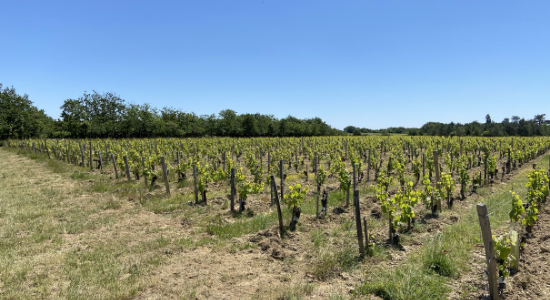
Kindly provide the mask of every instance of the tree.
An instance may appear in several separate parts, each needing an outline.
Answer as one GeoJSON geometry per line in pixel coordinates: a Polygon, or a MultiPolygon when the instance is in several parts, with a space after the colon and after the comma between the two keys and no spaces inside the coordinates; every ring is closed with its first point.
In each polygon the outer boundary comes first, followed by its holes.
{"type": "Polygon", "coordinates": [[[545,125],[545,115],[547,114],[539,114],[534,116],[534,120],[536,125],[535,134],[538,135],[543,135],[543,131],[542,128],[544,123],[545,125]]]}
{"type": "Polygon", "coordinates": [[[530,136],[531,134],[531,127],[528,121],[526,121],[523,117],[520,121],[519,119],[519,132],[518,132],[520,136],[530,136]]]}
{"type": "Polygon", "coordinates": [[[29,100],[29,96],[25,94],[22,96],[17,94],[14,87],[1,89],[3,86],[0,82],[0,139],[15,138],[27,138],[45,135],[53,133],[53,119],[45,114],[44,110],[40,110],[36,107],[32,105],[34,103],[29,100]]]}
{"type": "Polygon", "coordinates": [[[348,126],[344,128],[344,131],[348,133],[353,133],[357,128],[353,126],[348,126]]]}
{"type": "Polygon", "coordinates": [[[259,135],[258,124],[256,123],[258,123],[256,119],[253,115],[249,114],[245,114],[241,117],[243,118],[242,123],[242,128],[243,136],[250,137],[254,137],[259,135]]]}
{"type": "Polygon", "coordinates": [[[220,119],[219,125],[219,129],[218,131],[220,136],[237,136],[237,135],[239,131],[239,126],[236,112],[230,109],[228,109],[220,111],[219,115],[220,119]]]}

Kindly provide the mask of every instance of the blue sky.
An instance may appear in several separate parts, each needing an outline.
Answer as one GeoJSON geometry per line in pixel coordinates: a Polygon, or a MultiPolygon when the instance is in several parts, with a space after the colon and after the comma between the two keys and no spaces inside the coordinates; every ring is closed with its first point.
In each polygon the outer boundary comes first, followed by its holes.
{"type": "Polygon", "coordinates": [[[0,58],[0,82],[30,96],[36,105],[57,119],[64,99],[80,97],[84,91],[115,92],[130,103],[149,103],[159,108],[167,106],[198,114],[213,114],[227,108],[243,113],[262,113],[282,117],[289,115],[301,118],[320,117],[329,124],[340,129],[348,125],[371,128],[394,126],[418,127],[429,121],[446,122],[483,121],[488,112],[496,122],[513,115],[529,118],[548,111],[550,96],[550,1],[409,0],[405,1],[299,1],[274,0],[246,1],[231,0],[155,1],[21,1],[2,2],[0,58]]]}

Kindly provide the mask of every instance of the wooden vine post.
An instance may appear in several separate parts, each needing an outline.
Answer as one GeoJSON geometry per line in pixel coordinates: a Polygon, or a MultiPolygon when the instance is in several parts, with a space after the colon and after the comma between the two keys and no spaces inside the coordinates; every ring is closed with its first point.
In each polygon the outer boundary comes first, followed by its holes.
{"type": "Polygon", "coordinates": [[[44,140],[44,143],[46,151],[48,155],[48,158],[51,159],[50,152],[49,152],[46,140],[44,140]]]}
{"type": "MultiPolygon", "coordinates": [[[[145,174],[143,175],[145,187],[148,188],[148,182],[147,177],[145,174]]],[[[144,169],[145,167],[145,159],[146,158],[142,157],[142,162],[144,169]]]]}
{"type": "Polygon", "coordinates": [[[370,165],[371,153],[371,149],[368,149],[368,152],[367,157],[368,155],[367,162],[367,182],[370,181],[370,165]]]}
{"type": "Polygon", "coordinates": [[[362,229],[360,213],[359,192],[356,188],[354,191],[354,196],[355,216],[357,233],[357,237],[359,246],[359,252],[362,257],[364,254],[363,234],[362,229]]]}
{"type": "Polygon", "coordinates": [[[85,163],[84,150],[84,145],[81,145],[79,141],[79,147],[81,155],[81,167],[85,167],[85,163]]]}
{"type": "Polygon", "coordinates": [[[425,153],[422,153],[422,181],[425,176],[425,153]]]}
{"type": "Polygon", "coordinates": [[[165,183],[166,189],[167,194],[170,194],[170,190],[168,178],[167,170],[165,162],[165,157],[163,156],[161,156],[161,163],[163,174],[164,179],[165,183]]]}
{"type": "Polygon", "coordinates": [[[123,156],[123,158],[125,165],[126,173],[128,181],[130,181],[131,180],[129,168],[127,157],[128,156],[123,156]]]}
{"type": "Polygon", "coordinates": [[[281,197],[281,201],[284,201],[284,171],[283,173],[284,168],[284,164],[283,160],[280,160],[280,179],[281,193],[280,191],[281,197]]]}
{"type": "Polygon", "coordinates": [[[93,163],[92,158],[93,160],[92,153],[92,143],[90,140],[89,145],[89,156],[90,156],[89,158],[90,170],[93,170],[93,163]]]}
{"type": "Polygon", "coordinates": [[[316,175],[317,171],[318,157],[318,156],[316,151],[315,150],[314,157],[314,164],[313,171],[316,175]]]}
{"type": "Polygon", "coordinates": [[[103,172],[103,164],[102,160],[101,151],[98,151],[99,164],[101,169],[101,172],[103,172]]]}
{"type": "Polygon", "coordinates": [[[271,159],[270,151],[268,151],[268,155],[267,166],[267,172],[269,175],[270,171],[271,159]]]}
{"type": "Polygon", "coordinates": [[[477,211],[485,250],[488,272],[489,290],[492,300],[499,300],[498,287],[498,280],[497,282],[498,275],[497,264],[492,237],[488,212],[485,204],[481,203],[477,205],[477,211]]]}
{"type": "MultiPolygon", "coordinates": [[[[433,152],[434,162],[435,176],[437,189],[441,189],[440,181],[439,164],[439,160],[437,150],[434,150],[433,152]]],[[[438,207],[440,214],[442,211],[441,199],[439,196],[438,203],[438,207]]]]}
{"type": "Polygon", "coordinates": [[[116,177],[117,180],[118,178],[118,173],[116,164],[114,155],[115,154],[111,153],[111,159],[113,163],[114,168],[116,177]]]}
{"type": "Polygon", "coordinates": [[[487,184],[488,180],[487,176],[488,164],[487,166],[488,161],[488,157],[489,156],[485,155],[484,160],[484,179],[483,181],[485,186],[487,184]]]}
{"type": "Polygon", "coordinates": [[[193,165],[193,171],[194,185],[195,203],[198,203],[198,184],[197,171],[197,167],[195,163],[193,165]]]}
{"type": "Polygon", "coordinates": [[[357,188],[357,173],[356,164],[354,164],[353,167],[353,190],[355,191],[357,188]]]}
{"type": "MultiPolygon", "coordinates": [[[[319,216],[319,206],[320,190],[321,186],[318,182],[317,184],[317,188],[316,211],[316,217],[318,220],[319,216]]],[[[317,174],[316,177],[317,179],[317,174]]],[[[317,183],[317,180],[316,181],[317,183]]]]}
{"type": "Polygon", "coordinates": [[[507,152],[508,160],[507,158],[506,168],[506,172],[508,175],[511,171],[511,158],[510,147],[507,152]]]}
{"type": "MultiPolygon", "coordinates": [[[[283,237],[284,233],[284,228],[282,216],[282,213],[280,205],[275,177],[276,176],[271,175],[270,178],[271,183],[271,187],[274,192],[274,196],[277,208],[278,217],[279,223],[279,228],[281,237],[283,237]]],[[[282,195],[282,190],[281,193],[282,195]]]]}
{"type": "Polygon", "coordinates": [[[230,208],[231,212],[234,212],[235,210],[234,206],[235,200],[236,189],[235,188],[235,169],[233,168],[231,168],[230,183],[230,208]]]}

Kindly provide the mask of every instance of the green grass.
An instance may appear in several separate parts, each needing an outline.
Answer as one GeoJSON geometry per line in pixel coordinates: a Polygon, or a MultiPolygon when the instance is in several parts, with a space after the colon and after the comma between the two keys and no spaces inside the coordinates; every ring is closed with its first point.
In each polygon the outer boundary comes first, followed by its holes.
{"type": "Polygon", "coordinates": [[[244,217],[231,224],[219,224],[211,223],[206,226],[206,230],[209,234],[218,236],[223,239],[228,239],[263,230],[267,228],[277,219],[277,215],[273,213],[260,215],[249,219],[244,219],[244,217]]]}
{"type": "MultiPolygon", "coordinates": [[[[471,250],[474,244],[481,244],[477,209],[474,205],[456,224],[446,226],[441,234],[431,238],[413,255],[399,267],[389,270],[381,270],[368,274],[368,280],[356,290],[359,295],[374,294],[384,299],[400,300],[415,299],[445,299],[449,289],[445,284],[459,273],[468,271],[472,256],[471,250]]],[[[508,186],[481,200],[488,208],[490,215],[490,220],[493,231],[502,226],[509,218],[508,214],[511,203],[509,191],[512,189],[522,197],[526,195],[526,187],[527,177],[525,172],[508,182],[508,186]]],[[[538,165],[547,166],[549,157],[545,156],[538,165]]],[[[488,189],[482,189],[483,194],[489,195],[488,189]]]]}
{"type": "Polygon", "coordinates": [[[375,277],[370,279],[358,289],[358,294],[373,294],[386,300],[417,299],[445,299],[447,294],[451,289],[445,285],[448,279],[423,268],[418,268],[417,264],[412,261],[404,265],[389,271],[385,271],[381,270],[375,277]]]}
{"type": "Polygon", "coordinates": [[[361,260],[357,250],[356,245],[345,244],[340,250],[328,251],[321,252],[320,256],[311,263],[310,273],[319,280],[327,280],[343,272],[350,272],[359,266],[361,260]]]}

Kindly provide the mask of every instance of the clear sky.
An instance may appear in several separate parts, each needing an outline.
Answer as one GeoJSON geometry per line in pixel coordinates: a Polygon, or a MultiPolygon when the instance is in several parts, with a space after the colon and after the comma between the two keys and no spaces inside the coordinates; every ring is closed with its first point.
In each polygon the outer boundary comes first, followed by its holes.
{"type": "Polygon", "coordinates": [[[18,1],[1,2],[0,83],[15,87],[20,94],[27,93],[37,106],[57,119],[64,99],[80,97],[84,91],[114,92],[130,103],[149,103],[158,108],[167,106],[198,114],[213,114],[229,107],[239,113],[260,113],[283,117],[290,115],[301,118],[320,117],[329,124],[340,129],[348,125],[371,128],[394,126],[418,127],[429,121],[448,122],[484,121],[487,113],[498,122],[513,115],[528,118],[550,112],[550,1],[546,0],[481,0],[327,1],[283,0],[101,1],[18,1]]]}

